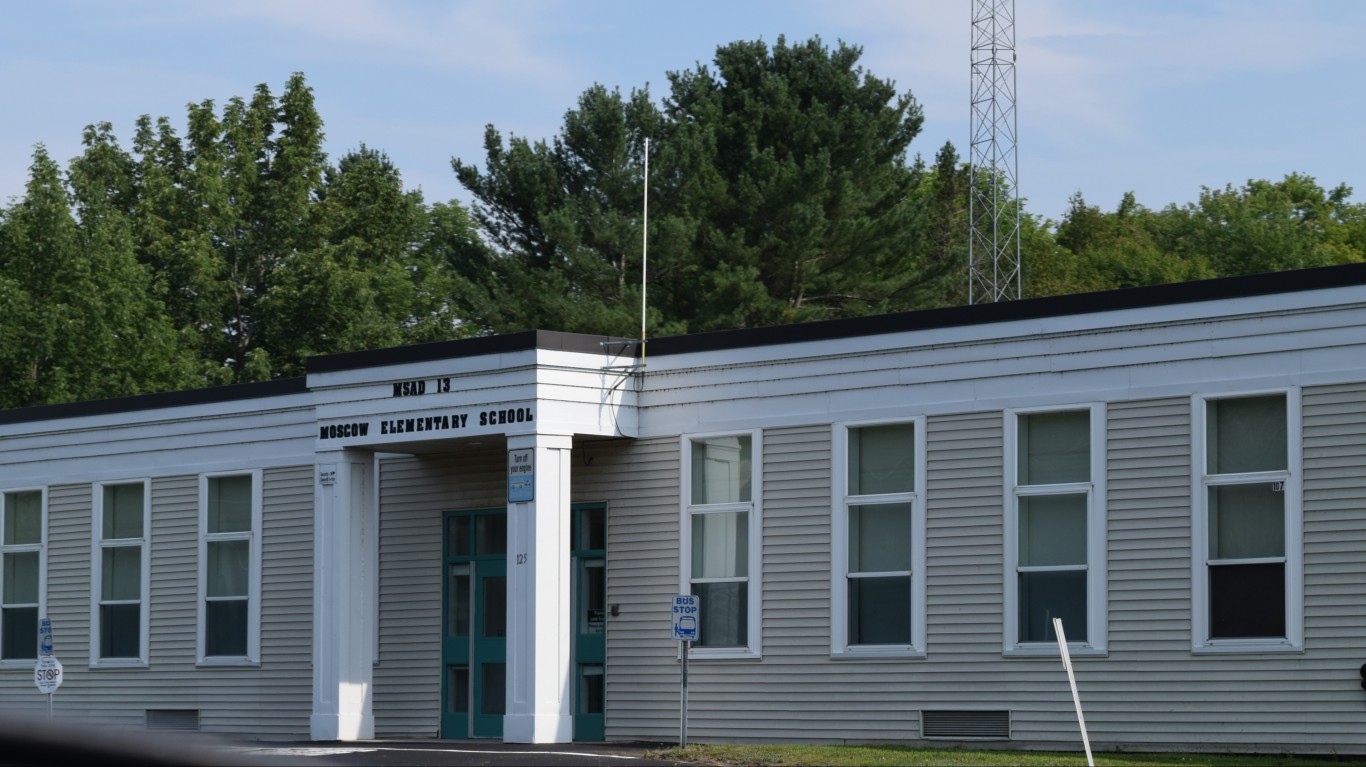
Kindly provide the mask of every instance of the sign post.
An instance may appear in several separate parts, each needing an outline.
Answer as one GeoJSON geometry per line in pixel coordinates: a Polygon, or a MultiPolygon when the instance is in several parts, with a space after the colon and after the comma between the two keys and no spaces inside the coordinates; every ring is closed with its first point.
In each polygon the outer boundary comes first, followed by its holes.
{"type": "Polygon", "coordinates": [[[1060,654],[1068,679],[1076,711],[1085,750],[1088,766],[1094,767],[1093,759],[1079,695],[1071,662],[1069,649],[1066,640],[1062,620],[1054,617],[1053,624],[1060,654]]]}
{"type": "Polygon", "coordinates": [[[62,666],[53,653],[52,631],[50,619],[45,617],[40,620],[38,633],[39,647],[39,657],[35,666],[34,677],[35,684],[40,692],[48,696],[49,722],[53,719],[53,694],[62,682],[62,666]]]}
{"type": "Polygon", "coordinates": [[[687,747],[688,668],[688,660],[691,643],[697,640],[699,635],[700,612],[698,595],[687,594],[674,596],[672,604],[672,637],[680,643],[681,669],[680,714],[680,729],[679,748],[687,747]]]}

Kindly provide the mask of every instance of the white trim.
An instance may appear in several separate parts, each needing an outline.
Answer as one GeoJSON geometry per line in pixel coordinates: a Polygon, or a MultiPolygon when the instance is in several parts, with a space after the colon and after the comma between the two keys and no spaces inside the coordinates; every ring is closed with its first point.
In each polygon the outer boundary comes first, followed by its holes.
{"type": "Polygon", "coordinates": [[[218,472],[201,474],[199,480],[199,499],[198,576],[196,638],[196,664],[200,666],[254,666],[260,663],[260,611],[262,535],[263,470],[258,468],[241,471],[218,472]],[[207,545],[210,540],[248,540],[250,549],[250,561],[248,579],[247,638],[247,654],[243,656],[205,656],[205,613],[208,558],[207,545]],[[252,481],[252,517],[251,530],[245,533],[215,534],[211,537],[207,530],[207,496],[209,481],[215,477],[250,476],[252,481]]]}
{"type": "MultiPolygon", "coordinates": [[[[371,456],[370,476],[374,479],[370,482],[369,492],[370,538],[369,544],[371,568],[370,577],[371,599],[371,666],[378,666],[380,662],[379,648],[380,644],[380,517],[381,479],[382,459],[389,457],[396,457],[400,454],[374,452],[371,456]]],[[[317,481],[315,468],[315,482],[317,481]]]]}
{"type": "Polygon", "coordinates": [[[149,665],[150,569],[151,478],[142,478],[123,481],[92,482],[91,573],[89,664],[91,668],[144,668],[149,665]],[[100,608],[102,604],[103,551],[106,547],[132,546],[140,546],[139,647],[138,656],[130,658],[101,658],[100,653],[102,630],[100,608]],[[103,534],[103,488],[141,484],[143,492],[142,537],[129,539],[115,539],[107,546],[103,534]]]}
{"type": "MultiPolygon", "coordinates": [[[[759,659],[762,654],[761,626],[762,622],[762,486],[763,454],[762,431],[756,429],[709,433],[685,434],[680,437],[680,589],[679,593],[692,594],[691,561],[692,556],[691,519],[694,513],[719,513],[745,511],[748,515],[748,534],[747,607],[747,644],[743,647],[720,647],[714,648],[690,646],[690,659],[759,659]],[[751,453],[751,501],[746,503],[692,505],[692,443],[722,437],[749,437],[751,453]]],[[[723,582],[729,579],[715,579],[711,582],[723,582]]]]}
{"type": "Polygon", "coordinates": [[[832,425],[831,498],[830,651],[832,659],[917,659],[926,657],[927,628],[926,589],[926,513],[927,449],[926,418],[922,415],[907,418],[841,422],[832,425]],[[848,575],[848,510],[850,505],[872,505],[881,503],[909,503],[911,507],[911,642],[905,645],[872,645],[852,646],[848,645],[848,604],[846,582],[848,575]],[[872,426],[909,424],[913,427],[914,479],[912,490],[906,493],[852,496],[848,494],[848,433],[850,429],[872,426]]]}
{"type": "Polygon", "coordinates": [[[1191,536],[1192,652],[1196,654],[1233,653],[1303,652],[1304,597],[1303,574],[1302,417],[1300,387],[1213,392],[1193,395],[1191,399],[1191,485],[1192,503],[1191,536]],[[1276,638],[1216,639],[1209,637],[1208,528],[1208,487],[1274,481],[1284,481],[1284,558],[1267,561],[1283,561],[1285,572],[1285,637],[1276,638]],[[1207,433],[1206,404],[1212,400],[1284,395],[1286,408],[1287,470],[1220,475],[1207,473],[1207,433]]]}
{"type": "Polygon", "coordinates": [[[1059,656],[1056,641],[1038,642],[1019,642],[1018,576],[1019,572],[1019,498],[1056,494],[1085,494],[1087,507],[1087,560],[1084,567],[1054,568],[1046,567],[1028,568],[1032,571],[1085,569],[1087,576],[1087,640],[1068,641],[1069,654],[1104,656],[1108,651],[1108,585],[1106,447],[1106,404],[1094,403],[1007,409],[1004,413],[1003,491],[1004,546],[1003,565],[1003,654],[1008,657],[1059,656]],[[1018,474],[1018,416],[1083,411],[1089,415],[1090,479],[1086,482],[1045,485],[1020,485],[1018,474]]]}
{"type": "MultiPolygon", "coordinates": [[[[38,620],[48,617],[47,612],[47,561],[49,537],[48,500],[48,489],[45,485],[24,487],[8,488],[0,492],[0,554],[38,552],[38,620]],[[40,518],[39,543],[5,545],[3,538],[5,512],[5,499],[8,495],[29,492],[40,492],[40,518]]],[[[34,665],[37,653],[37,638],[35,634],[35,658],[0,659],[0,669],[17,668],[31,669],[34,665]]],[[[0,556],[0,594],[3,595],[3,556],[0,556]]],[[[54,642],[59,636],[54,629],[54,642]]],[[[0,597],[0,607],[3,607],[3,596],[0,597]]],[[[0,621],[4,616],[0,614],[0,621]]]]}

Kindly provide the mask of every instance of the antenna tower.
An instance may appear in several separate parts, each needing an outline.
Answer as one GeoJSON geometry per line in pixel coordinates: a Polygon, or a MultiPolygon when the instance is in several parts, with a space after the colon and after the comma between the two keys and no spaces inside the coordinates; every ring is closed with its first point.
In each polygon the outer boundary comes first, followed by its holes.
{"type": "Polygon", "coordinates": [[[1020,211],[1016,195],[1017,182],[1016,79],[1015,65],[1014,0],[973,0],[971,51],[970,185],[969,197],[969,304],[1014,300],[1021,298],[1020,211]]]}

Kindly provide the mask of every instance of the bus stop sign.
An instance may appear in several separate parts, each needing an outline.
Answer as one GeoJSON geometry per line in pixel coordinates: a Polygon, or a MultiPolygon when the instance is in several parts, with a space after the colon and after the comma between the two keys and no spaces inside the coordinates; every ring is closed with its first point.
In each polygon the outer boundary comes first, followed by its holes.
{"type": "Polygon", "coordinates": [[[699,600],[697,595],[675,595],[672,605],[672,639],[679,641],[695,642],[699,639],[698,632],[700,620],[699,600]]]}

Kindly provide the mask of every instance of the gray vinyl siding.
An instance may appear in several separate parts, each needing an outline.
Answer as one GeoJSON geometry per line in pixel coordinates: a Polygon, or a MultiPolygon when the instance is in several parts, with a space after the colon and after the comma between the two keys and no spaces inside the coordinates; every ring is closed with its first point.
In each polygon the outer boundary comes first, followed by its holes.
{"type": "MultiPolygon", "coordinates": [[[[263,473],[261,629],[261,663],[246,667],[196,667],[198,568],[198,475],[153,478],[151,493],[149,663],[146,668],[90,668],[92,484],[57,485],[48,489],[48,614],[54,625],[54,652],[65,667],[64,682],[53,698],[54,713],[141,729],[147,709],[200,709],[201,730],[266,738],[307,737],[311,700],[313,505],[312,466],[267,470],[263,473]]],[[[31,708],[47,701],[34,688],[30,674],[18,675],[7,669],[0,677],[0,696],[5,704],[31,708]]]]}
{"type": "Polygon", "coordinates": [[[1002,467],[1003,418],[1001,413],[970,413],[929,419],[927,425],[926,571],[927,587],[927,659],[937,685],[950,691],[950,698],[936,707],[987,707],[992,701],[971,690],[958,689],[952,680],[943,680],[944,664],[976,660],[984,654],[1000,655],[1002,643],[1003,480],[1002,467]]]}
{"type": "Polygon", "coordinates": [[[440,724],[443,511],[506,506],[505,453],[501,448],[474,453],[388,458],[379,463],[379,598],[378,663],[374,668],[374,694],[372,706],[376,737],[437,737],[440,724]]]}
{"type": "MultiPolygon", "coordinates": [[[[1178,397],[1108,403],[1106,413],[1106,557],[1108,654],[1073,658],[1092,743],[1158,748],[1180,743],[1201,747],[1358,749],[1362,746],[1357,675],[1366,620],[1359,610],[1366,531],[1366,385],[1307,388],[1303,398],[1305,653],[1197,654],[1191,652],[1191,399],[1178,397]]],[[[1068,749],[1079,747],[1079,733],[1065,676],[1056,657],[1003,657],[1004,583],[1003,414],[995,411],[930,417],[927,424],[927,658],[895,660],[836,660],[829,657],[830,428],[824,425],[765,430],[763,477],[763,639],[761,660],[693,661],[690,670],[690,736],[700,741],[915,741],[922,709],[1011,711],[1011,743],[1068,749]]],[[[650,510],[612,506],[609,602],[623,602],[623,615],[609,623],[608,739],[677,737],[678,682],[675,647],[664,638],[667,596],[677,585],[677,486],[650,510]]],[[[621,448],[628,454],[586,473],[595,474],[624,463],[629,477],[660,460],[676,461],[677,439],[621,448]]]]}
{"type": "Polygon", "coordinates": [[[1191,433],[1189,397],[1110,404],[1108,408],[1106,467],[1109,495],[1107,532],[1109,645],[1112,659],[1156,652],[1186,654],[1191,646],[1191,433]]]}
{"type": "Polygon", "coordinates": [[[573,495],[575,502],[607,502],[607,604],[617,606],[618,614],[607,617],[606,640],[606,702],[605,737],[609,740],[645,739],[664,740],[678,737],[679,668],[675,643],[669,639],[670,612],[668,600],[679,590],[680,444],[677,438],[587,443],[575,449],[573,495]]]}

